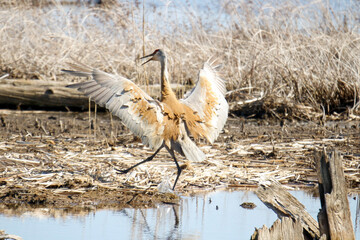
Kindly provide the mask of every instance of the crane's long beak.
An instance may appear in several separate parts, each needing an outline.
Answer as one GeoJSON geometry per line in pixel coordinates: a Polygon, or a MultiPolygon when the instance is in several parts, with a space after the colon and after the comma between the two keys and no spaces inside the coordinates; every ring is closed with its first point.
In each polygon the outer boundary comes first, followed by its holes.
{"type": "MultiPolygon", "coordinates": [[[[149,57],[153,57],[154,55],[154,53],[147,55],[140,58],[140,59],[144,59],[149,57]]],[[[145,62],[140,65],[143,65],[153,60],[153,58],[148,59],[146,62],[145,62]]]]}

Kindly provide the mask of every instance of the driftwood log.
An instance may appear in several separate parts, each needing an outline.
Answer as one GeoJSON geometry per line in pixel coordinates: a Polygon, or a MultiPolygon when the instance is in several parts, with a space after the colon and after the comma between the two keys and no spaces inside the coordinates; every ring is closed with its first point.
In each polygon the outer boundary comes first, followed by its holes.
{"type": "MultiPolygon", "coordinates": [[[[285,217],[289,217],[293,221],[300,221],[301,226],[304,230],[304,239],[320,239],[320,234],[319,227],[317,222],[306,210],[304,206],[283,187],[277,182],[273,182],[270,186],[266,186],[262,185],[257,189],[256,194],[263,203],[277,214],[279,218],[285,217]]],[[[287,239],[285,238],[278,238],[281,239],[287,239]]]]}
{"type": "Polygon", "coordinates": [[[335,240],[342,239],[350,240],[355,239],[355,237],[351,217],[348,199],[347,198],[347,192],[341,156],[336,150],[328,155],[325,150],[315,152],[315,161],[317,165],[317,170],[319,182],[319,189],[321,205],[321,209],[318,215],[319,226],[321,234],[325,234],[328,239],[335,240]]]}
{"type": "MultiPolygon", "coordinates": [[[[49,109],[54,108],[65,108],[85,110],[89,108],[89,102],[87,97],[75,89],[66,88],[66,85],[72,84],[68,82],[36,80],[6,79],[0,79],[0,107],[12,108],[16,107],[21,108],[21,106],[28,106],[38,108],[45,108],[49,109]]],[[[156,100],[160,95],[160,84],[140,87],[156,100]]],[[[183,94],[189,86],[186,86],[178,84],[170,84],[178,96],[183,94]]]]}

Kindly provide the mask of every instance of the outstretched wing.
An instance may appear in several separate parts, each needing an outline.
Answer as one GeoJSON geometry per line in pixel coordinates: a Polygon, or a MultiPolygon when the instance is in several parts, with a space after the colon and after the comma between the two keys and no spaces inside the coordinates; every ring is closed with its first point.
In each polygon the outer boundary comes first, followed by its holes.
{"type": "MultiPolygon", "coordinates": [[[[198,80],[194,88],[187,93],[181,102],[189,107],[198,115],[201,120],[201,126],[203,133],[200,135],[204,135],[210,143],[213,143],[224,126],[228,116],[228,104],[225,98],[226,89],[224,80],[220,78],[216,70],[219,66],[212,66],[212,63],[206,62],[201,70],[200,69],[198,80]]],[[[191,133],[194,135],[198,135],[197,133],[191,133]]]]}
{"type": "Polygon", "coordinates": [[[162,134],[164,128],[162,124],[163,116],[160,104],[143,91],[135,84],[131,81],[123,77],[106,73],[97,69],[93,69],[83,64],[78,63],[70,65],[76,70],[62,70],[62,71],[76,76],[87,77],[91,77],[92,79],[85,82],[69,85],[68,87],[77,89],[101,106],[105,106],[112,114],[120,118],[123,122],[133,133],[141,138],[144,144],[156,149],[160,147],[163,143],[162,134]]]}

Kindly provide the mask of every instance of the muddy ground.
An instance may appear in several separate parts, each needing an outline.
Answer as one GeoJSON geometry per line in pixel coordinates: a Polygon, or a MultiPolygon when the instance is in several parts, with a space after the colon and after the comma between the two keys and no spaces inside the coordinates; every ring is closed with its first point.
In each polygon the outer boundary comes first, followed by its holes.
{"type": "Polygon", "coordinates": [[[117,169],[124,169],[152,154],[152,150],[143,146],[138,138],[134,137],[116,118],[105,112],[95,114],[92,111],[89,122],[89,113],[0,110],[0,196],[1,210],[11,207],[20,208],[27,206],[45,206],[78,208],[123,207],[150,207],[159,202],[176,203],[179,195],[189,195],[197,192],[229,187],[245,187],[256,188],[259,184],[274,180],[294,188],[316,188],[317,181],[313,151],[325,148],[330,151],[336,148],[343,155],[347,184],[351,191],[358,191],[360,186],[360,121],[355,119],[332,120],[328,118],[324,124],[307,121],[278,121],[271,119],[257,119],[229,118],[224,131],[216,142],[211,146],[204,142],[198,143],[209,159],[202,163],[191,163],[178,156],[184,170],[177,185],[175,193],[159,193],[158,186],[172,186],[176,173],[176,167],[166,150],[162,150],[152,161],[136,168],[127,174],[118,174],[117,169]]]}

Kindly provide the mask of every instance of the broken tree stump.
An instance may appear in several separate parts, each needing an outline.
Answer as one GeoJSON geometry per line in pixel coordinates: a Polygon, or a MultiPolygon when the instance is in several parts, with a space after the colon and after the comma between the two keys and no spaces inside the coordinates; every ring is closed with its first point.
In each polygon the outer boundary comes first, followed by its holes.
{"type": "Polygon", "coordinates": [[[315,160],[317,167],[317,171],[319,182],[319,189],[321,205],[322,208],[318,214],[318,218],[320,229],[320,233],[326,235],[327,239],[336,240],[343,239],[350,240],[355,238],[351,217],[348,199],[347,198],[347,192],[341,156],[336,150],[327,155],[325,149],[322,151],[315,151],[315,160]]]}
{"type": "Polygon", "coordinates": [[[271,227],[270,229],[265,226],[259,229],[256,229],[254,233],[251,237],[251,240],[282,240],[286,239],[297,240],[304,240],[303,229],[301,222],[298,218],[294,222],[293,219],[289,217],[282,217],[281,220],[277,219],[271,227]]]}
{"type": "Polygon", "coordinates": [[[273,182],[271,185],[267,186],[262,185],[257,189],[256,194],[263,203],[277,214],[279,218],[286,217],[290,217],[294,221],[299,220],[304,231],[304,239],[320,239],[320,234],[319,227],[317,222],[306,210],[303,204],[302,204],[285,189],[279,183],[273,182]]]}

